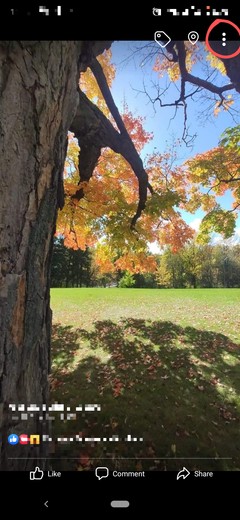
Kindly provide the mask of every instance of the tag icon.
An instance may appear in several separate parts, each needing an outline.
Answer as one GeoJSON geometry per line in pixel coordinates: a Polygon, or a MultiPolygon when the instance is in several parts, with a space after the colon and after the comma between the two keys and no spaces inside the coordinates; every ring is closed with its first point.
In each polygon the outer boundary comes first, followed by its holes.
{"type": "Polygon", "coordinates": [[[170,43],[171,39],[164,31],[156,31],[154,34],[154,40],[163,48],[164,48],[170,43]]]}

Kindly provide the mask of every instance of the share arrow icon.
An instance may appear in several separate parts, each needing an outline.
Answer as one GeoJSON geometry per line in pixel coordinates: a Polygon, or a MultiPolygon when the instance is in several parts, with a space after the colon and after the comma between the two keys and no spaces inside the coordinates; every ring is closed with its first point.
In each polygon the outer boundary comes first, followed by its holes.
{"type": "Polygon", "coordinates": [[[183,467],[183,469],[178,472],[177,476],[177,480],[179,480],[181,478],[186,479],[190,474],[190,473],[187,468],[183,467]]]}

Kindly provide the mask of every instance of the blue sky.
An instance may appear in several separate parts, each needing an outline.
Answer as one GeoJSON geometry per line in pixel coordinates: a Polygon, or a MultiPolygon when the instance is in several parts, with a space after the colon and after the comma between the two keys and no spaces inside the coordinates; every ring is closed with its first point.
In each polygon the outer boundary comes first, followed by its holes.
{"type": "MultiPolygon", "coordinates": [[[[144,84],[151,97],[155,97],[156,91],[152,84],[158,82],[161,89],[166,86],[166,77],[159,79],[157,73],[152,70],[152,62],[144,61],[140,55],[136,54],[129,59],[135,49],[144,43],[142,42],[129,42],[119,41],[112,44],[112,61],[116,66],[116,76],[111,89],[117,106],[121,110],[124,100],[133,114],[146,117],[144,128],[153,133],[155,138],[143,149],[143,156],[152,152],[155,148],[160,152],[165,151],[168,144],[181,137],[183,130],[183,116],[182,109],[178,109],[176,116],[174,117],[174,107],[160,107],[156,104],[156,114],[146,95],[140,91],[144,90],[144,84]]],[[[190,135],[197,134],[192,147],[188,148],[183,144],[177,149],[180,164],[189,157],[217,146],[220,136],[225,129],[240,123],[240,97],[234,101],[234,120],[228,111],[221,111],[216,118],[213,114],[213,102],[209,101],[209,94],[205,92],[204,99],[201,95],[193,102],[189,97],[187,113],[190,135]]],[[[182,213],[185,221],[193,227],[197,228],[204,213],[199,209],[194,215],[184,212],[182,213]]],[[[163,102],[172,102],[179,96],[175,86],[172,82],[163,102]]],[[[206,73],[202,68],[207,64],[204,58],[201,64],[195,65],[192,73],[204,78],[206,73]]],[[[230,209],[232,198],[228,192],[221,200],[222,206],[230,209]]],[[[216,84],[228,83],[228,78],[220,76],[215,79],[216,84]]],[[[240,215],[237,221],[237,231],[240,231],[240,215]]],[[[203,57],[205,53],[201,43],[199,49],[203,57]]],[[[152,46],[156,45],[156,50],[160,49],[157,43],[151,42],[152,46]]]]}

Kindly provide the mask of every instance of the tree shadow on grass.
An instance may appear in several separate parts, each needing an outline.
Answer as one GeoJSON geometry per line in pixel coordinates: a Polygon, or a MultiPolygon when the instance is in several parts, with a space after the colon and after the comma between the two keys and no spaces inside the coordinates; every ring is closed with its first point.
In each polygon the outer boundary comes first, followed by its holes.
{"type": "Polygon", "coordinates": [[[95,322],[93,330],[73,329],[59,325],[53,326],[52,345],[53,368],[51,378],[53,400],[64,403],[73,410],[78,404],[97,403],[101,404],[101,412],[79,414],[77,421],[55,422],[55,434],[69,436],[80,432],[83,437],[95,437],[108,438],[116,434],[121,439],[126,439],[128,434],[144,441],[131,441],[91,443],[76,443],[56,448],[57,457],[74,457],[65,469],[89,469],[98,462],[102,465],[132,469],[177,469],[184,463],[190,469],[220,470],[240,469],[240,443],[239,439],[240,409],[240,346],[234,343],[226,336],[215,332],[180,326],[168,321],[153,321],[127,318],[115,323],[110,320],[95,322]]]}

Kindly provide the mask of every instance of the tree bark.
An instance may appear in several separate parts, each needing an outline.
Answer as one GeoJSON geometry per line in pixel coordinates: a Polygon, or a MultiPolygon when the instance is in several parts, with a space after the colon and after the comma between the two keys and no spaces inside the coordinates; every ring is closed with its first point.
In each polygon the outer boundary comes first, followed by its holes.
{"type": "Polygon", "coordinates": [[[78,93],[79,70],[88,66],[88,56],[97,55],[106,47],[106,42],[75,42],[44,41],[40,42],[0,42],[0,248],[1,267],[0,272],[0,438],[1,470],[28,470],[37,464],[43,467],[42,457],[46,456],[45,443],[35,446],[10,446],[7,442],[7,436],[11,433],[41,433],[45,427],[44,421],[39,422],[37,416],[24,419],[17,412],[18,419],[13,420],[9,410],[9,403],[26,405],[48,403],[48,376],[50,364],[51,311],[49,301],[49,279],[52,244],[58,206],[64,204],[62,181],[62,174],[66,152],[67,132],[75,115],[79,98],[78,93]],[[11,458],[17,456],[25,459],[19,460],[11,458]]]}

